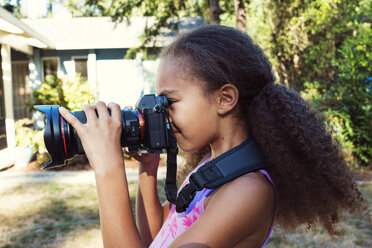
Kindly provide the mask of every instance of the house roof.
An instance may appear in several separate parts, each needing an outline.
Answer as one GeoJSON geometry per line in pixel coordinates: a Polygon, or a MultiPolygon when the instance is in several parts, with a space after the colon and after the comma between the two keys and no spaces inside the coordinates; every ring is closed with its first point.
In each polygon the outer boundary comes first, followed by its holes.
{"type": "Polygon", "coordinates": [[[10,46],[27,53],[32,53],[32,46],[42,48],[54,48],[53,43],[42,35],[18,19],[5,9],[0,7],[0,43],[10,44],[10,46]]]}
{"type": "MultiPolygon", "coordinates": [[[[22,21],[37,30],[44,36],[51,40],[57,50],[84,49],[117,48],[128,48],[135,47],[141,44],[139,37],[143,32],[145,26],[154,23],[155,19],[151,18],[134,17],[130,19],[130,25],[125,21],[117,24],[113,23],[110,17],[84,17],[80,18],[58,19],[23,19],[22,21]]],[[[180,32],[203,24],[202,18],[185,18],[180,21],[179,26],[180,32]]],[[[157,45],[162,46],[169,42],[175,34],[170,32],[165,32],[165,34],[157,38],[157,45]]]]}

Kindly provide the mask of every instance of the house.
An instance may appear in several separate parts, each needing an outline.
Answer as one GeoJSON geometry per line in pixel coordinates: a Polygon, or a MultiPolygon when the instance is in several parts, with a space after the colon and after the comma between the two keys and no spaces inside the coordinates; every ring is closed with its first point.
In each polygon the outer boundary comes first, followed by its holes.
{"type": "MultiPolygon", "coordinates": [[[[17,119],[32,116],[29,112],[25,111],[24,104],[25,99],[30,96],[31,88],[38,88],[47,74],[53,74],[60,78],[67,78],[74,81],[77,72],[88,81],[92,92],[98,99],[107,102],[117,102],[123,107],[129,105],[133,106],[139,97],[145,93],[154,93],[155,72],[157,67],[158,60],[143,60],[141,54],[137,54],[136,59],[132,60],[123,59],[128,50],[141,44],[140,36],[145,26],[150,24],[155,20],[151,18],[131,18],[129,23],[125,22],[118,24],[113,23],[109,17],[102,17],[51,19],[25,19],[19,20],[0,8],[0,19],[4,15],[18,25],[17,27],[25,30],[23,35],[27,34],[28,42],[27,48],[12,46],[12,42],[7,43],[0,37],[0,43],[3,49],[7,48],[12,59],[13,79],[6,75],[6,67],[2,66],[4,86],[6,85],[4,93],[0,93],[0,98],[5,104],[1,103],[0,116],[0,134],[3,140],[1,148],[15,146],[14,123],[17,119]],[[14,82],[17,77],[23,78],[21,83],[14,82]],[[11,100],[4,101],[4,97],[11,100]]],[[[179,30],[181,31],[202,25],[203,21],[201,18],[184,18],[179,23],[179,30]]],[[[175,37],[175,32],[165,31],[163,36],[158,38],[156,43],[160,48],[170,42],[175,37]]],[[[4,32],[0,21],[0,35],[4,32]]],[[[1,56],[4,62],[5,57],[1,56]]]]}
{"type": "Polygon", "coordinates": [[[31,91],[30,87],[33,86],[28,84],[28,80],[38,80],[39,76],[38,72],[39,70],[33,59],[36,50],[48,48],[54,49],[53,43],[20,20],[4,9],[0,7],[0,44],[1,48],[0,93],[0,149],[7,147],[15,147],[15,141],[14,121],[22,116],[28,116],[31,114],[24,112],[24,102],[30,95],[31,91]]]}
{"type": "MultiPolygon", "coordinates": [[[[140,37],[146,25],[151,25],[156,19],[137,17],[131,18],[129,24],[125,21],[117,24],[113,23],[110,17],[81,17],[83,18],[25,19],[21,20],[54,43],[54,48],[39,49],[38,53],[34,55],[40,63],[42,81],[45,74],[53,74],[60,78],[67,78],[73,81],[76,73],[87,79],[91,90],[98,100],[118,103],[122,106],[133,106],[141,95],[145,93],[155,93],[154,84],[158,60],[143,60],[141,54],[137,54],[136,59],[132,60],[124,59],[128,49],[139,46],[141,42],[140,37]]],[[[199,26],[203,23],[202,18],[184,18],[179,23],[179,30],[181,31],[199,26]]],[[[174,37],[176,33],[165,30],[162,36],[157,38],[156,43],[158,48],[168,44],[174,37]]]]}

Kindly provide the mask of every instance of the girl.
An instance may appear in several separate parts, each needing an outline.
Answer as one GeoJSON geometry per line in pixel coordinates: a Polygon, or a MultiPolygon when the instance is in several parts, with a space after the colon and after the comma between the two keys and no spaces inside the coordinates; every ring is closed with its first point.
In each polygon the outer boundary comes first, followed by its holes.
{"type": "MultiPolygon", "coordinates": [[[[260,247],[264,245],[270,233],[273,220],[287,228],[293,228],[302,223],[312,224],[319,223],[332,233],[342,211],[361,212],[366,206],[349,173],[342,156],[323,126],[309,106],[296,92],[281,85],[275,85],[270,62],[259,47],[245,34],[232,28],[220,26],[207,26],[182,35],[162,51],[156,82],[157,94],[166,96],[170,102],[169,113],[179,147],[186,152],[198,152],[193,158],[202,166],[205,161],[215,158],[245,141],[252,136],[261,150],[269,166],[267,171],[262,170],[246,174],[213,190],[200,190],[185,213],[176,214],[174,205],[167,203],[161,205],[157,196],[156,177],[159,160],[157,155],[136,156],[140,160],[139,173],[139,184],[136,206],[136,226],[131,209],[122,151],[120,146],[121,124],[120,107],[116,104],[99,102],[94,106],[83,106],[88,123],[82,124],[64,109],[60,109],[61,115],[77,130],[96,177],[103,240],[106,247],[193,247],[260,247]],[[111,109],[111,117],[106,109],[111,109]]],[[[194,164],[187,167],[194,169],[194,164]]]]}

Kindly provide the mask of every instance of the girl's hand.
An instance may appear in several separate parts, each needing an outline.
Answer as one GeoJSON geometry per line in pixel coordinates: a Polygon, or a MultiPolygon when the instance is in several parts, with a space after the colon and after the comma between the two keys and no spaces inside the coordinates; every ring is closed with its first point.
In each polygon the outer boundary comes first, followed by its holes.
{"type": "Polygon", "coordinates": [[[140,170],[146,171],[151,170],[157,170],[158,166],[159,166],[160,156],[159,154],[148,153],[142,154],[141,155],[136,152],[129,152],[128,154],[139,162],[140,168],[140,170]]]}
{"type": "Polygon", "coordinates": [[[82,143],[85,152],[88,158],[89,162],[95,173],[106,173],[124,166],[123,153],[121,147],[120,140],[122,128],[121,114],[120,105],[113,103],[109,103],[107,107],[104,102],[98,102],[95,106],[84,105],[82,110],[86,113],[87,123],[83,125],[79,120],[65,109],[61,107],[59,111],[63,118],[73,126],[77,132],[82,143]],[[108,112],[109,108],[111,111],[111,117],[108,112]]]}

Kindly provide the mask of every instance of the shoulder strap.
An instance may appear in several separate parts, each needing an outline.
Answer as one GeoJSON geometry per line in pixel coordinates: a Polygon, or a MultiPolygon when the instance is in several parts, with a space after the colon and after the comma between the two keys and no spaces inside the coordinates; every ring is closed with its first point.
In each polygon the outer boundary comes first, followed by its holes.
{"type": "Polygon", "coordinates": [[[195,196],[196,192],[206,188],[210,189],[215,188],[236,178],[247,173],[266,168],[266,164],[261,153],[258,148],[253,138],[249,138],[241,144],[226,152],[214,159],[209,161],[198,169],[196,172],[191,174],[189,178],[189,182],[180,192],[177,198],[176,209],[177,212],[184,212],[192,201],[195,196]]]}
{"type": "Polygon", "coordinates": [[[165,191],[166,195],[168,201],[174,204],[176,204],[177,196],[177,187],[178,189],[176,178],[177,180],[177,158],[178,150],[177,141],[173,131],[168,134],[168,140],[169,144],[167,148],[167,165],[166,178],[164,186],[165,191]]]}

